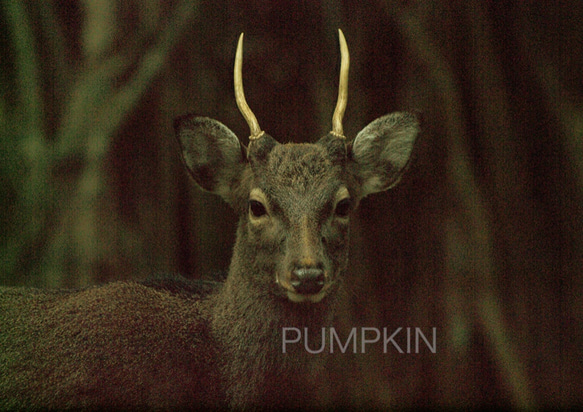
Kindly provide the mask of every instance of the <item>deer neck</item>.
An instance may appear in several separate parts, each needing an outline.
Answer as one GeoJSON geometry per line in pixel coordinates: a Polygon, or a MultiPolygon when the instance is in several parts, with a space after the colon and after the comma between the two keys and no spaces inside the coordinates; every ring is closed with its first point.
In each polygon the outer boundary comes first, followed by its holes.
{"type": "Polygon", "coordinates": [[[245,260],[236,247],[234,259],[227,279],[220,293],[213,297],[212,308],[212,332],[222,354],[221,365],[227,389],[227,398],[231,400],[231,406],[236,408],[248,405],[277,407],[281,405],[311,406],[312,399],[322,399],[322,389],[327,393],[328,388],[322,388],[321,381],[325,371],[325,353],[318,355],[311,354],[305,349],[303,339],[301,345],[293,345],[284,354],[282,348],[283,328],[298,328],[304,333],[306,327],[310,334],[308,345],[312,348],[321,346],[321,328],[328,328],[332,325],[338,304],[337,294],[332,295],[317,303],[295,303],[282,296],[263,290],[251,281],[252,277],[270,275],[258,272],[251,259],[245,260]],[[298,397],[296,390],[290,399],[286,398],[290,391],[281,391],[285,387],[297,389],[303,395],[298,397]]]}

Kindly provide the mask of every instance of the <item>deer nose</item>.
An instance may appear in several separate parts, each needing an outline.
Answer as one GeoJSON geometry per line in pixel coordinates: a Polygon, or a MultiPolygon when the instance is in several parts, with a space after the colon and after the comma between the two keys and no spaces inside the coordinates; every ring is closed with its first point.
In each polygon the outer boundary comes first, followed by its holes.
{"type": "Polygon", "coordinates": [[[313,295],[319,293],[323,288],[325,281],[324,271],[320,268],[316,267],[297,267],[292,271],[290,283],[298,294],[307,295],[313,295]]]}

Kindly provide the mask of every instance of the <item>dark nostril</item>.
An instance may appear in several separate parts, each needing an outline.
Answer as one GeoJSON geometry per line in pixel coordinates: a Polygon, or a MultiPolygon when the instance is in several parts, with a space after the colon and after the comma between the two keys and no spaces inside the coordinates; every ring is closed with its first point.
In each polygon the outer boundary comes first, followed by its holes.
{"type": "Polygon", "coordinates": [[[291,284],[293,286],[297,293],[305,295],[310,295],[319,293],[322,289],[325,282],[324,272],[321,268],[300,267],[302,268],[297,268],[292,271],[291,284]]]}

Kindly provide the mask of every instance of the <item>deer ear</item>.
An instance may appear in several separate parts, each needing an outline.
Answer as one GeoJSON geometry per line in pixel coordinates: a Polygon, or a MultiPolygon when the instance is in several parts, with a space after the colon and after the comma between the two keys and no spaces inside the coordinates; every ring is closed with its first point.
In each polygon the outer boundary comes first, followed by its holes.
{"type": "Polygon", "coordinates": [[[372,193],[386,190],[398,183],[409,161],[416,138],[419,132],[419,120],[414,114],[403,112],[396,112],[376,119],[363,129],[356,137],[351,146],[351,154],[354,164],[354,169],[362,184],[361,191],[362,198],[372,193]]]}
{"type": "Polygon", "coordinates": [[[180,146],[184,162],[190,173],[199,186],[206,190],[218,194],[229,202],[232,184],[240,175],[244,166],[244,161],[241,144],[235,134],[223,124],[210,118],[187,115],[176,119],[174,123],[175,134],[180,146]]]}

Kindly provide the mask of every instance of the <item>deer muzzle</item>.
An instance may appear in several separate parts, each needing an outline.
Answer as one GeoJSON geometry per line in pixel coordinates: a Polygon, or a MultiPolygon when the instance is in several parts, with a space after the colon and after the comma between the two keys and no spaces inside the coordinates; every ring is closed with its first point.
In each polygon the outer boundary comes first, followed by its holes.
{"type": "Polygon", "coordinates": [[[322,265],[313,265],[311,266],[297,266],[283,276],[277,276],[277,282],[284,290],[288,299],[292,302],[299,303],[305,302],[316,303],[320,302],[327,294],[331,283],[322,265]]]}

